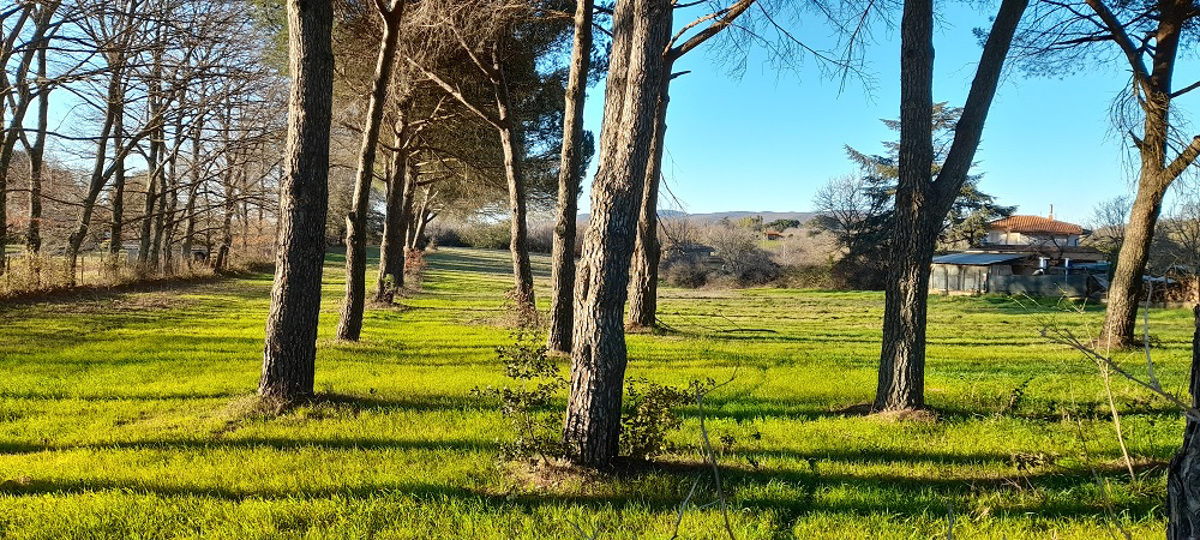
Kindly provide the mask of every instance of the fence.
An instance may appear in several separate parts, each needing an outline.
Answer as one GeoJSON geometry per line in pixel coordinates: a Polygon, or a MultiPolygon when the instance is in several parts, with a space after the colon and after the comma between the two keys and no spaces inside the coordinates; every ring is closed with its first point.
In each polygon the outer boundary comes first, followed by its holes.
{"type": "Polygon", "coordinates": [[[1010,294],[1026,294],[1032,296],[1059,297],[1057,296],[1084,297],[1088,294],[1088,275],[1076,274],[1078,275],[1049,275],[1027,276],[1010,275],[1006,276],[993,275],[988,277],[988,290],[993,293],[1010,294]]]}

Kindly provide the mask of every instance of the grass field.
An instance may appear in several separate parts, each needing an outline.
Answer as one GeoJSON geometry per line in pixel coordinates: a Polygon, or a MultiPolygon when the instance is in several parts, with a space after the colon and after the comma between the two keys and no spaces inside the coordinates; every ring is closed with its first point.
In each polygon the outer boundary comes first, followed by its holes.
{"type": "MultiPolygon", "coordinates": [[[[340,259],[330,256],[325,282],[316,385],[333,398],[277,416],[251,415],[248,404],[257,381],[271,275],[203,281],[192,285],[0,306],[0,538],[576,538],[575,525],[602,538],[670,538],[680,503],[698,477],[697,503],[706,504],[716,497],[702,465],[696,409],[674,439],[682,450],[660,458],[661,466],[612,478],[571,478],[538,488],[497,460],[498,445],[510,436],[493,402],[472,396],[473,387],[504,384],[494,347],[511,342],[502,303],[510,272],[506,253],[444,249],[431,257],[423,288],[405,300],[405,309],[369,310],[361,344],[333,342],[342,277],[340,259]]],[[[1100,322],[1100,310],[994,297],[931,299],[927,399],[940,412],[937,421],[900,421],[838,412],[873,397],[880,330],[882,294],[761,289],[737,291],[664,289],[661,316],[671,332],[630,336],[630,375],[673,384],[705,377],[736,379],[708,397],[705,422],[720,455],[737,538],[944,539],[952,521],[955,538],[1067,538],[1162,537],[1163,467],[1182,437],[1182,420],[1164,403],[1118,379],[1112,386],[1138,479],[1125,472],[1097,366],[1038,335],[1048,321],[1087,335],[1100,322]]],[[[1187,310],[1155,310],[1149,316],[1159,377],[1172,389],[1183,387],[1193,323],[1187,310]]],[[[680,538],[724,538],[721,512],[709,507],[685,513],[680,538]]],[[[1144,371],[1142,356],[1132,352],[1120,355],[1136,372],[1144,371]]],[[[544,285],[547,261],[537,260],[544,285]]]]}

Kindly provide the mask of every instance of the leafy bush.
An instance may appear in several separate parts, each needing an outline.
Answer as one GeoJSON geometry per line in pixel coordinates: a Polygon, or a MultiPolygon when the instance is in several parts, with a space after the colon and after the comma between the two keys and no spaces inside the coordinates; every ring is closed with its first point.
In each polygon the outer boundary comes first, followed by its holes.
{"type": "Polygon", "coordinates": [[[567,380],[560,374],[558,366],[549,356],[544,338],[531,334],[515,334],[514,345],[497,347],[497,355],[504,365],[505,376],[513,381],[514,385],[501,388],[472,389],[475,396],[498,398],[501,404],[501,413],[509,422],[516,436],[514,440],[501,446],[501,454],[506,459],[529,459],[540,458],[544,460],[560,457],[566,453],[561,441],[561,430],[563,423],[563,412],[552,407],[553,399],[567,387],[567,380]]]}
{"type": "Polygon", "coordinates": [[[457,227],[450,225],[439,225],[431,224],[426,231],[432,245],[442,247],[465,247],[466,245],[461,236],[461,232],[457,227]]]}
{"type": "Polygon", "coordinates": [[[622,430],[619,443],[621,454],[636,459],[647,459],[672,449],[666,437],[682,427],[682,418],[677,410],[681,407],[693,403],[697,395],[705,393],[715,385],[714,380],[694,381],[686,387],[676,387],[658,384],[643,378],[628,380],[627,390],[629,410],[622,416],[622,430]]]}
{"type": "MultiPolygon", "coordinates": [[[[494,223],[469,223],[457,227],[443,226],[429,235],[440,245],[447,246],[461,246],[488,249],[509,249],[511,236],[509,219],[494,223]]],[[[554,226],[545,222],[530,225],[527,234],[527,244],[530,251],[536,253],[550,253],[553,245],[554,226]]]]}

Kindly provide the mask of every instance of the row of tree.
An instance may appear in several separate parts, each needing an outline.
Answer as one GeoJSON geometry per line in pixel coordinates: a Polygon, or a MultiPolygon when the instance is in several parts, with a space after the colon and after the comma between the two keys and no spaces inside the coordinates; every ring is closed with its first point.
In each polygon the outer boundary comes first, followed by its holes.
{"type": "MultiPolygon", "coordinates": [[[[557,169],[559,210],[549,345],[572,356],[572,383],[564,438],[580,463],[603,465],[615,457],[622,384],[626,361],[623,314],[628,300],[632,325],[654,325],[657,254],[656,206],[672,69],[677,59],[730,27],[752,28],[751,7],[759,7],[767,21],[774,6],[749,0],[728,3],[688,24],[676,25],[672,15],[683,6],[667,0],[627,0],[610,7],[576,3],[573,20],[555,3],[511,1],[420,5],[420,12],[408,14],[417,35],[396,38],[403,28],[403,4],[376,3],[382,24],[371,103],[365,124],[355,203],[348,220],[347,295],[339,336],[354,340],[361,325],[364,261],[360,225],[365,211],[382,105],[395,48],[416,47],[395,63],[409,70],[399,79],[433,88],[441,104],[451,101],[497,133],[511,216],[514,298],[527,315],[535,313],[525,237],[527,138],[534,117],[520,115],[512,96],[519,65],[537,66],[540,51],[550,50],[563,36],[574,35],[563,109],[557,169]],[[598,165],[592,189],[591,214],[578,269],[566,246],[571,246],[583,141],[579,113],[592,52],[590,44],[593,12],[611,19],[604,126],[596,149],[598,165]]],[[[902,232],[872,244],[886,246],[888,275],[879,383],[875,409],[924,407],[925,319],[930,260],[950,214],[965,214],[961,194],[973,191],[972,163],[1008,54],[1015,44],[1029,65],[1050,57],[1116,43],[1133,63],[1137,95],[1158,95],[1138,102],[1146,110],[1146,135],[1137,138],[1137,149],[1156,148],[1144,170],[1159,186],[1178,176],[1196,155],[1188,146],[1169,167],[1156,170],[1153,157],[1167,153],[1166,118],[1153,104],[1191,90],[1165,91],[1160,88],[1173,68],[1173,56],[1156,43],[1177,41],[1191,13],[1165,1],[1130,7],[1116,16],[1099,0],[1085,2],[1092,15],[1070,7],[1038,5],[1038,17],[1021,27],[1028,0],[1004,0],[983,40],[982,54],[965,105],[959,110],[938,106],[932,95],[934,9],[930,0],[907,0],[901,18],[901,110],[894,156],[856,155],[862,164],[895,175],[888,229],[902,232]],[[1150,19],[1159,27],[1132,50],[1124,50],[1122,34],[1150,19]],[[1143,54],[1156,59],[1158,76],[1143,80],[1137,74],[1143,54]],[[934,145],[938,125],[952,126],[944,142],[934,145]]],[[[1119,276],[1133,268],[1140,274],[1138,223],[1157,217],[1157,207],[1135,203],[1115,282],[1108,326],[1124,328],[1126,287],[1119,276]]],[[[295,260],[280,250],[277,288],[286,288],[294,265],[302,264],[311,284],[319,283],[319,264],[295,260]]],[[[293,27],[293,72],[296,76],[306,60],[293,27]]],[[[305,185],[300,176],[314,171],[291,168],[293,190],[305,185]]],[[[324,225],[285,219],[283,228],[324,225]]],[[[284,208],[298,203],[284,186],[284,208]]],[[[275,343],[269,338],[267,365],[273,365],[275,343]]],[[[311,5],[292,2],[293,18],[311,5]]],[[[273,326],[291,322],[272,311],[273,326]]],[[[293,102],[293,117],[311,117],[293,102]]],[[[294,129],[292,145],[298,149],[302,140],[294,129]]],[[[288,305],[277,290],[277,310],[288,305]]],[[[281,246],[291,242],[291,232],[280,236],[281,246]]],[[[264,376],[264,393],[274,387],[264,376]]],[[[537,80],[537,67],[526,73],[537,80]]]]}
{"type": "Polygon", "coordinates": [[[137,266],[153,272],[192,263],[193,245],[204,244],[204,253],[214,252],[216,266],[226,265],[237,234],[245,242],[271,228],[275,206],[271,192],[279,174],[283,127],[278,115],[286,81],[261,60],[264,37],[254,22],[254,12],[247,4],[189,0],[38,0],[18,2],[0,9],[0,64],[5,67],[0,83],[0,120],[0,222],[6,225],[0,236],[0,260],[10,238],[21,237],[32,262],[49,246],[49,255],[65,255],[71,281],[81,252],[106,247],[115,264],[128,239],[136,240],[137,266]],[[26,204],[9,217],[7,193],[19,193],[26,204]],[[10,223],[24,230],[9,230],[10,223]]]}

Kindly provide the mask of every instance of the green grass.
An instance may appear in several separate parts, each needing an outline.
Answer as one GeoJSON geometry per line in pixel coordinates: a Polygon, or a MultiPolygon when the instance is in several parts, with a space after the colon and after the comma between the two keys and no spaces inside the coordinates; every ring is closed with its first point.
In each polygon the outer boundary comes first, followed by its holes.
{"type": "MultiPolygon", "coordinates": [[[[699,421],[694,407],[674,441],[682,448],[648,470],[603,480],[567,478],[560,485],[535,489],[496,461],[499,444],[510,436],[493,402],[471,396],[472,387],[504,383],[493,348],[510,341],[503,301],[510,266],[505,252],[446,249],[432,256],[423,289],[404,300],[405,309],[371,309],[359,344],[333,342],[342,276],[335,257],[327,264],[317,368],[317,388],[339,398],[277,416],[251,415],[247,404],[257,381],[271,276],[261,275],[178,287],[0,307],[0,538],[577,538],[572,523],[607,538],[669,538],[680,502],[699,476],[698,503],[716,498],[700,459],[699,421]]],[[[738,291],[664,289],[660,316],[672,331],[630,337],[630,375],[673,384],[704,377],[737,379],[708,398],[705,423],[719,449],[737,538],[944,538],[952,514],[957,538],[1103,538],[1120,526],[1137,538],[1162,537],[1163,466],[1181,439],[1182,421],[1166,404],[1121,380],[1113,390],[1140,478],[1132,483],[1123,468],[1096,365],[1038,335],[1047,321],[1087,334],[1100,323],[1101,310],[996,297],[931,299],[927,399],[941,413],[938,422],[900,422],[837,412],[872,398],[880,335],[881,293],[761,289],[738,291]]],[[[1171,389],[1183,389],[1193,323],[1187,310],[1154,310],[1150,315],[1159,378],[1171,389]]],[[[719,510],[688,510],[680,538],[720,538],[724,533],[719,510]]],[[[538,259],[540,304],[546,305],[547,260],[538,259]]],[[[1134,371],[1144,371],[1139,354],[1121,353],[1134,371]]]]}

